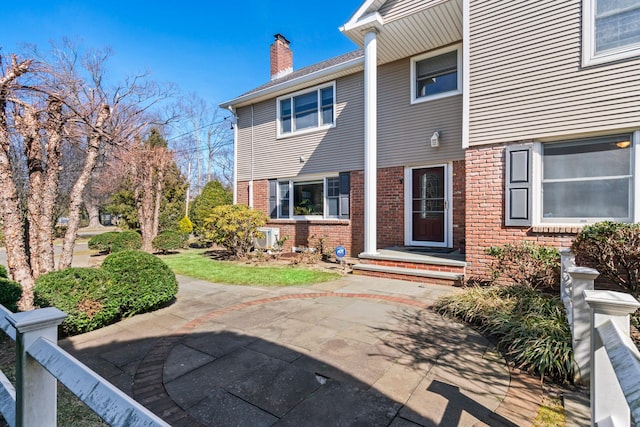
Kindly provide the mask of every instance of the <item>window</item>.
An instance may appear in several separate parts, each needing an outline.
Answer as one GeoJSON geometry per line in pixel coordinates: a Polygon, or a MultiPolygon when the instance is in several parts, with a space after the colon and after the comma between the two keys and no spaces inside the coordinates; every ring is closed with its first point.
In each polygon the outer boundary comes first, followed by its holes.
{"type": "Polygon", "coordinates": [[[542,145],[542,209],[541,222],[594,222],[601,220],[632,221],[632,200],[633,188],[631,135],[623,135],[542,145]]]}
{"type": "Polygon", "coordinates": [[[584,0],[583,11],[583,53],[585,65],[599,63],[616,60],[632,56],[640,55],[640,0],[584,0]]]}
{"type": "Polygon", "coordinates": [[[420,102],[433,99],[436,99],[461,93],[461,47],[459,45],[447,48],[421,55],[411,59],[411,103],[420,102]]]}
{"type": "Polygon", "coordinates": [[[505,188],[505,225],[510,226],[586,224],[606,220],[625,222],[632,222],[636,216],[634,194],[634,143],[640,135],[637,131],[634,138],[629,134],[574,140],[555,143],[531,143],[509,146],[506,151],[505,188]]]}
{"type": "Polygon", "coordinates": [[[314,217],[327,218],[349,218],[350,176],[348,172],[334,177],[330,177],[322,179],[301,181],[280,181],[275,185],[276,181],[272,180],[273,185],[269,187],[269,199],[274,201],[274,206],[271,217],[275,219],[277,210],[277,218],[314,217]],[[274,207],[277,202],[277,209],[274,207]]]}
{"type": "Polygon", "coordinates": [[[335,122],[334,114],[335,108],[335,83],[318,87],[308,90],[281,97],[277,99],[278,120],[278,136],[285,136],[290,134],[334,126],[335,122]]]}

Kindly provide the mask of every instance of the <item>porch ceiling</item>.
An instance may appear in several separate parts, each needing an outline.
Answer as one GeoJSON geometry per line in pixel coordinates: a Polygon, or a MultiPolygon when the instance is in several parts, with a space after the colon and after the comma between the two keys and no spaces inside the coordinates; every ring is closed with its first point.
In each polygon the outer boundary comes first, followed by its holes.
{"type": "MultiPolygon", "coordinates": [[[[463,27],[462,20],[463,9],[462,0],[433,0],[424,2],[422,8],[409,14],[401,14],[382,16],[382,26],[378,25],[379,31],[377,39],[377,52],[379,64],[387,63],[441,47],[462,40],[463,27]]],[[[364,37],[363,26],[358,25],[359,17],[355,16],[342,29],[343,33],[360,46],[364,46],[364,37]]]]}

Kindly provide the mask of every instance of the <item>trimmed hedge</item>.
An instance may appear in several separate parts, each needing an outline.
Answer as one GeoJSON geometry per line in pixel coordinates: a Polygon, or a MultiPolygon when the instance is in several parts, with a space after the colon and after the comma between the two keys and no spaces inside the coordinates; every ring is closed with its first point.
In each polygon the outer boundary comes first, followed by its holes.
{"type": "Polygon", "coordinates": [[[106,257],[101,268],[111,276],[115,288],[114,296],[120,302],[121,316],[129,316],[151,310],[169,302],[174,298],[178,290],[178,284],[175,275],[161,259],[145,252],[133,250],[127,250],[114,253],[106,257]]]}
{"type": "Polygon", "coordinates": [[[185,245],[188,239],[188,235],[184,233],[171,230],[166,230],[159,234],[153,239],[152,244],[153,248],[154,248],[165,253],[173,250],[182,249],[185,245]]]}
{"type": "Polygon", "coordinates": [[[65,334],[72,335],[87,332],[104,326],[114,322],[120,317],[120,301],[113,297],[113,282],[108,272],[92,268],[69,268],[64,270],[44,274],[37,279],[34,290],[34,301],[36,305],[41,307],[54,306],[65,312],[67,316],[60,327],[65,334]]]}
{"type": "Polygon", "coordinates": [[[4,265],[0,265],[0,278],[9,278],[8,272],[6,267],[4,265]]]}
{"type": "MultiPolygon", "coordinates": [[[[14,281],[9,279],[5,276],[0,276],[0,304],[1,304],[8,309],[13,312],[17,312],[17,304],[20,299],[22,295],[22,288],[20,284],[14,281]]],[[[6,275],[6,270],[4,272],[6,275]]]]}
{"type": "Polygon", "coordinates": [[[136,250],[141,248],[142,244],[142,239],[139,233],[132,231],[117,232],[113,231],[94,236],[89,240],[88,245],[89,249],[110,253],[118,252],[124,250],[136,250]]]}

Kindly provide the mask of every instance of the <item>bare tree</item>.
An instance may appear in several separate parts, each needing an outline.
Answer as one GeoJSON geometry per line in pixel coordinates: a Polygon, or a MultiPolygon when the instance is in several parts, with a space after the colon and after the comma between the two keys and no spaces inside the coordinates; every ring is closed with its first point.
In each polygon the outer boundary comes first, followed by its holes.
{"type": "Polygon", "coordinates": [[[53,232],[59,188],[60,170],[66,162],[61,162],[62,144],[76,144],[83,147],[81,163],[69,195],[68,214],[69,218],[59,268],[70,267],[79,224],[83,193],[94,171],[102,148],[106,144],[118,145],[128,140],[154,121],[148,113],[149,109],[169,93],[140,76],[130,79],[120,86],[109,89],[105,83],[104,63],[110,55],[108,51],[93,51],[83,57],[71,43],[66,43],[62,49],[54,49],[52,59],[46,60],[34,50],[32,59],[22,60],[12,55],[9,62],[0,57],[0,184],[3,189],[0,196],[0,208],[6,240],[8,265],[13,278],[22,284],[24,292],[19,307],[24,310],[33,307],[33,282],[40,275],[54,270],[53,232]]]}

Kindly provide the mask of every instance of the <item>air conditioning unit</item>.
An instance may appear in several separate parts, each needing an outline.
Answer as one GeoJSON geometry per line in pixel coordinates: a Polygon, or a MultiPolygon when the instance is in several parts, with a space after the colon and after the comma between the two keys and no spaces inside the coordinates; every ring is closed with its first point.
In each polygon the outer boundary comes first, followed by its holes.
{"type": "Polygon", "coordinates": [[[257,249],[261,249],[265,250],[272,249],[275,245],[277,240],[279,239],[280,231],[278,228],[263,227],[258,229],[263,235],[264,237],[255,238],[254,243],[254,247],[257,249]]]}

